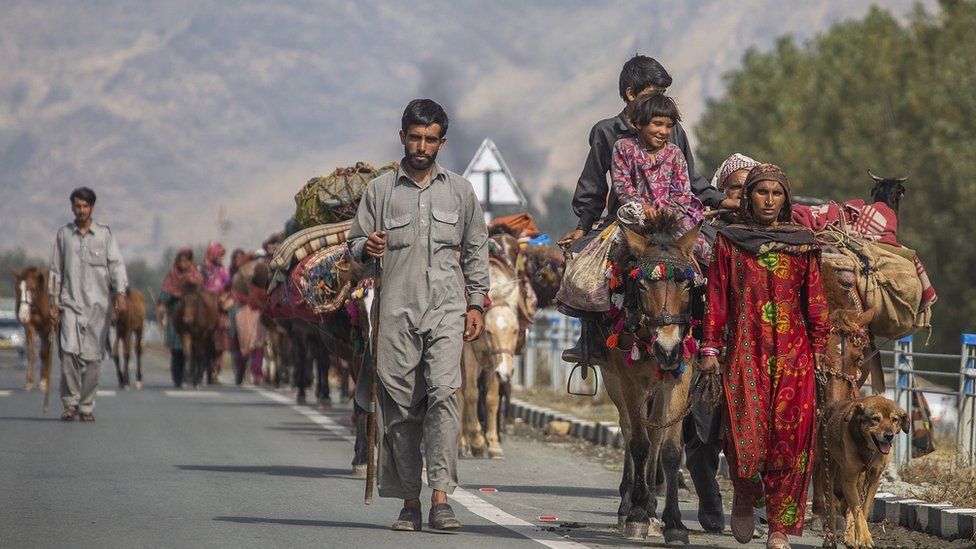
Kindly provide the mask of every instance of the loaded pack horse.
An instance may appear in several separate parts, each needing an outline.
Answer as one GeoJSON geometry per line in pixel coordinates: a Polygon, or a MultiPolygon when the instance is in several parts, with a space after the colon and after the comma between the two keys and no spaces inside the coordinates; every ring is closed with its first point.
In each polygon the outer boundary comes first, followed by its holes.
{"type": "Polygon", "coordinates": [[[618,510],[618,522],[626,539],[643,540],[649,533],[651,519],[656,517],[656,492],[659,458],[665,479],[664,539],[667,544],[684,545],[688,544],[688,532],[682,521],[678,504],[679,470],[682,457],[682,420],[691,408],[691,379],[697,363],[695,346],[690,344],[692,300],[705,282],[698,273],[693,255],[698,227],[675,239],[678,224],[672,215],[662,214],[638,230],[620,226],[624,241],[617,243],[611,259],[611,289],[624,299],[615,303],[616,316],[604,327],[609,351],[607,364],[600,366],[606,390],[618,411],[625,444],[625,466],[620,488],[621,501],[618,510]]]}
{"type": "Polygon", "coordinates": [[[50,316],[52,306],[48,292],[46,271],[38,267],[31,266],[19,271],[11,271],[15,279],[16,297],[16,308],[18,319],[24,327],[27,347],[28,367],[25,389],[32,390],[35,386],[35,336],[39,336],[41,366],[38,386],[46,395],[50,387],[53,340],[56,328],[50,316]]]}

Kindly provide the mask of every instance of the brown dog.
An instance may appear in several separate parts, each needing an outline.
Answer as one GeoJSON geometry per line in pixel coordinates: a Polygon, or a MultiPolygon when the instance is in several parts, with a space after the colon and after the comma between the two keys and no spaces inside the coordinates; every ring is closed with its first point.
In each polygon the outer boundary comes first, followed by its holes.
{"type": "Polygon", "coordinates": [[[867,517],[873,503],[880,476],[892,458],[891,451],[894,438],[898,430],[910,432],[909,415],[891,400],[879,395],[830,404],[826,410],[826,427],[824,435],[818,436],[821,447],[825,438],[827,447],[824,459],[826,474],[815,476],[827,499],[822,518],[824,524],[825,546],[835,546],[834,535],[837,525],[829,521],[839,515],[845,518],[844,543],[851,548],[866,548],[874,546],[867,524],[867,517]]]}

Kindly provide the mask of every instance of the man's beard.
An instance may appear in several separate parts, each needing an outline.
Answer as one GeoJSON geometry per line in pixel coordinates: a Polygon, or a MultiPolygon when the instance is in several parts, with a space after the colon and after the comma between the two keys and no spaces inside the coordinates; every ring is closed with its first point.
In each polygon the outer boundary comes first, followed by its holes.
{"type": "Polygon", "coordinates": [[[408,163],[411,169],[418,171],[426,170],[433,164],[436,159],[438,153],[436,152],[422,160],[418,160],[405,149],[405,154],[408,163]]]}

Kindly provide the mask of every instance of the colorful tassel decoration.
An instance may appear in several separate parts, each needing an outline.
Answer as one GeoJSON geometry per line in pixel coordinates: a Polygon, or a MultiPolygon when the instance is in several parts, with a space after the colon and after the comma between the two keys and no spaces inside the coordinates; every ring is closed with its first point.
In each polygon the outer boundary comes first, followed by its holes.
{"type": "Polygon", "coordinates": [[[608,349],[612,349],[616,348],[618,342],[618,338],[619,338],[618,334],[614,333],[609,336],[606,340],[606,345],[608,349]]]}

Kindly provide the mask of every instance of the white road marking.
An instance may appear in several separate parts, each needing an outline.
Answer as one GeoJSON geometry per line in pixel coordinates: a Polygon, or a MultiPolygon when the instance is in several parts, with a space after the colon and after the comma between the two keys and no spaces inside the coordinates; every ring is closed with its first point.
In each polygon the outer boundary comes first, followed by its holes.
{"type": "Polygon", "coordinates": [[[101,397],[116,396],[116,391],[114,390],[97,390],[96,395],[101,397]]]}
{"type": "Polygon", "coordinates": [[[11,390],[0,390],[0,397],[3,397],[11,395],[13,391],[11,390]]]}
{"type": "Polygon", "coordinates": [[[195,391],[189,390],[185,391],[175,390],[167,390],[163,393],[169,397],[182,398],[213,397],[217,397],[221,394],[216,391],[195,391]]]}
{"type": "MultiPolygon", "coordinates": [[[[497,525],[501,526],[530,540],[554,549],[583,549],[588,546],[568,540],[557,534],[541,530],[539,526],[513,516],[459,486],[450,497],[469,511],[497,525]]],[[[260,388],[250,388],[266,398],[289,407],[331,433],[351,443],[356,441],[348,428],[336,422],[331,418],[311,408],[294,404],[291,398],[260,388]]]]}

